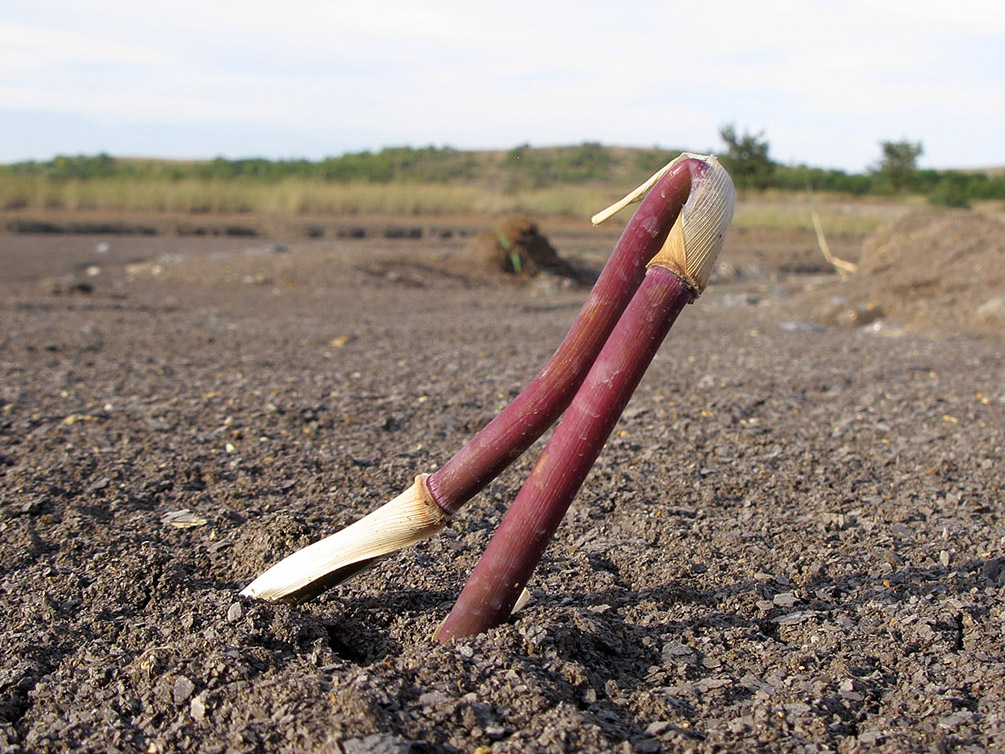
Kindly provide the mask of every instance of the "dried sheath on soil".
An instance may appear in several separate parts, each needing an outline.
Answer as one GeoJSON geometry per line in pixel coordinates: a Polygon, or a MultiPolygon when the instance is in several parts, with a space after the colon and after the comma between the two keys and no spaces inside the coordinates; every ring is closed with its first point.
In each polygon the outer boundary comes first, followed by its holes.
{"type": "Polygon", "coordinates": [[[439,641],[480,633],[506,620],[556,530],[651,361],[684,305],[691,302],[703,289],[714,266],[732,218],[735,197],[729,176],[715,163],[693,179],[692,196],[662,251],[651,260],[644,280],[615,327],[536,464],[437,635],[439,641]]]}
{"type": "Polygon", "coordinates": [[[519,396],[441,468],[384,506],[392,508],[391,516],[404,521],[402,533],[367,544],[374,531],[368,522],[379,510],[334,535],[313,544],[273,566],[245,588],[243,595],[297,603],[314,596],[395,550],[423,540],[437,532],[449,518],[541,436],[565,410],[624,309],[645,277],[646,265],[668,238],[681,233],[680,210],[691,195],[692,177],[705,174],[711,165],[721,171],[714,159],[684,153],[626,199],[637,200],[655,183],[626,227],[574,324],[551,359],[519,396]],[[404,519],[398,508],[410,508],[404,519]]]}
{"type": "Polygon", "coordinates": [[[288,556],[264,573],[243,591],[242,595],[299,602],[310,599],[353,575],[362,571],[384,556],[431,536],[441,529],[449,518],[431,500],[425,487],[428,477],[424,474],[416,477],[412,486],[390,501],[353,524],[288,556]],[[270,589],[283,590],[276,596],[271,596],[270,589]]]}

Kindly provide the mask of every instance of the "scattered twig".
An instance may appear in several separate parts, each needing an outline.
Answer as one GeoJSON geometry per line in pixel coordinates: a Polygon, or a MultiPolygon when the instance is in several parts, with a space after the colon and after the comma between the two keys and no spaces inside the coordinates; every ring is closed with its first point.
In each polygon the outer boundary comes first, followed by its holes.
{"type": "Polygon", "coordinates": [[[848,277],[855,274],[857,270],[856,264],[833,256],[830,251],[817,211],[812,209],[811,216],[814,226],[819,247],[825,258],[838,272],[842,278],[848,277]]]}

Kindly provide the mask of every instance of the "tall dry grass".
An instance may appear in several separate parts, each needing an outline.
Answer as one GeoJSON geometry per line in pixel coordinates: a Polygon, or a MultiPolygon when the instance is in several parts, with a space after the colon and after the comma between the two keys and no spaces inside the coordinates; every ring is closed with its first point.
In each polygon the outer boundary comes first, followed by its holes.
{"type": "MultiPolygon", "coordinates": [[[[329,183],[292,178],[276,182],[148,179],[140,180],[123,177],[54,181],[34,176],[0,176],[0,208],[8,210],[46,210],[50,209],[183,214],[258,214],[313,217],[368,214],[439,215],[470,213],[502,213],[520,211],[587,218],[620,197],[620,190],[588,185],[559,186],[539,189],[498,190],[482,185],[393,183],[329,183]]],[[[737,226],[812,229],[811,209],[817,209],[825,234],[866,234],[905,210],[905,204],[889,205],[876,200],[819,197],[812,205],[805,196],[776,193],[741,197],[735,221],[737,226]]]]}

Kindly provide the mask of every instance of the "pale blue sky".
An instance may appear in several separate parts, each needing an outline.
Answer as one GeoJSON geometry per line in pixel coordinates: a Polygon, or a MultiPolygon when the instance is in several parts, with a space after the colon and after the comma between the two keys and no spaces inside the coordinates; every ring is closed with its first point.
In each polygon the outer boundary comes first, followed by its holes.
{"type": "Polygon", "coordinates": [[[400,145],[500,149],[527,143],[542,146],[593,141],[616,145],[719,149],[718,127],[728,123],[767,136],[775,160],[862,171],[878,160],[880,139],[919,139],[924,145],[923,167],[1005,166],[1005,4],[999,0],[897,0],[632,2],[513,2],[342,0],[184,0],[142,3],[119,0],[0,0],[0,163],[78,153],[175,157],[310,157],[400,145]]]}

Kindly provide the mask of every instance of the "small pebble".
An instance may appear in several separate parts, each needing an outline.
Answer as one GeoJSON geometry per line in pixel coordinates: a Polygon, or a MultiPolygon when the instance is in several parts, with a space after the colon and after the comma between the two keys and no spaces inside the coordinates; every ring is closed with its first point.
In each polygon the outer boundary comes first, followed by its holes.
{"type": "Polygon", "coordinates": [[[190,714],[194,720],[201,722],[205,717],[206,708],[201,696],[195,696],[190,703],[190,714]]]}
{"type": "Polygon", "coordinates": [[[434,707],[448,702],[450,698],[442,692],[434,690],[434,691],[425,692],[418,697],[417,702],[419,706],[423,706],[434,707]]]}
{"type": "Polygon", "coordinates": [[[243,609],[240,603],[236,602],[229,607],[227,615],[227,620],[230,622],[235,622],[241,619],[243,613],[243,609]]]}
{"type": "Polygon", "coordinates": [[[991,580],[996,580],[1003,570],[1002,566],[1005,559],[1001,558],[994,558],[984,561],[981,567],[981,574],[982,576],[991,580]]]}
{"type": "Polygon", "coordinates": [[[390,735],[374,734],[365,738],[347,739],[341,742],[342,751],[346,754],[406,754],[415,750],[413,742],[390,735]]]}
{"type": "Polygon", "coordinates": [[[175,705],[180,705],[186,701],[191,695],[195,688],[194,684],[185,676],[179,676],[176,680],[173,687],[173,697],[175,705]]]}
{"type": "Polygon", "coordinates": [[[484,734],[492,740],[499,740],[505,737],[509,732],[506,727],[496,724],[490,724],[485,727],[484,734]]]}
{"type": "Polygon", "coordinates": [[[782,607],[792,607],[798,600],[792,592],[784,592],[774,595],[773,600],[772,599],[774,605],[782,607]]]}
{"type": "Polygon", "coordinates": [[[674,725],[670,721],[662,720],[651,723],[646,729],[645,732],[647,736],[653,736],[651,737],[659,736],[673,729],[674,725]]]}

